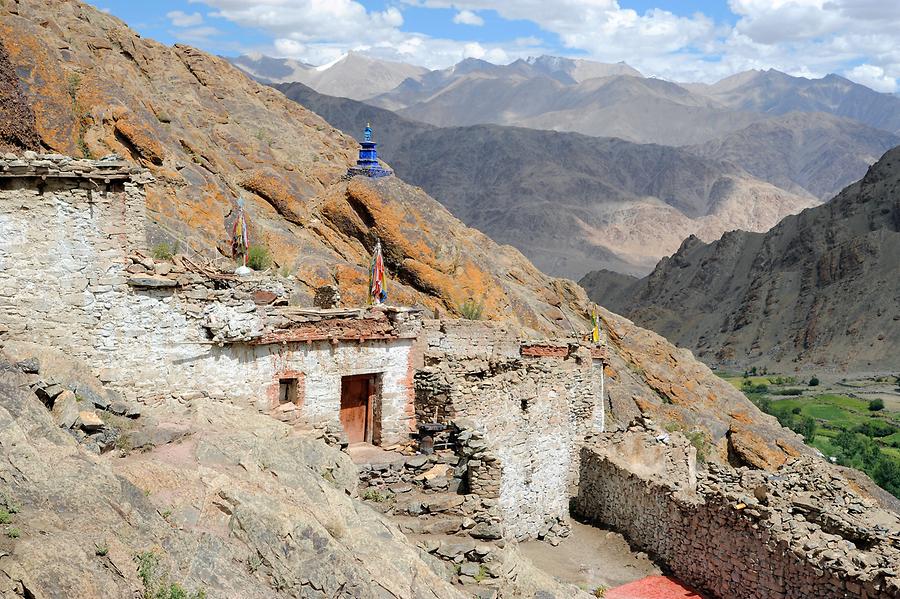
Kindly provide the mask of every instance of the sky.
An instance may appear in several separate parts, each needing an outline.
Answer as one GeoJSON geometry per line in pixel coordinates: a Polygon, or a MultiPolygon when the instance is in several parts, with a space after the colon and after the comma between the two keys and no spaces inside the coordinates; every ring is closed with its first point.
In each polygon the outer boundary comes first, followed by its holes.
{"type": "Polygon", "coordinates": [[[833,72],[883,92],[900,92],[900,0],[349,0],[91,0],[92,4],[120,18],[143,35],[167,43],[187,43],[224,56],[254,53],[297,59],[317,66],[334,61],[349,50],[432,68],[444,68],[469,57],[502,64],[524,57],[546,54],[627,63],[648,75],[683,82],[712,82],[744,70],[773,68],[797,76],[820,77],[833,72]]]}

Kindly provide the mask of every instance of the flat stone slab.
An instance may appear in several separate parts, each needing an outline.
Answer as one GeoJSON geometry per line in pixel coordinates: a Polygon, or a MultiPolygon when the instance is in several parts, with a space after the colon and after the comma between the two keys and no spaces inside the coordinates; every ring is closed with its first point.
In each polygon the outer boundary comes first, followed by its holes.
{"type": "Polygon", "coordinates": [[[128,280],[128,284],[132,286],[139,287],[160,288],[173,287],[177,285],[176,281],[165,277],[147,274],[137,274],[132,276],[128,280]]]}

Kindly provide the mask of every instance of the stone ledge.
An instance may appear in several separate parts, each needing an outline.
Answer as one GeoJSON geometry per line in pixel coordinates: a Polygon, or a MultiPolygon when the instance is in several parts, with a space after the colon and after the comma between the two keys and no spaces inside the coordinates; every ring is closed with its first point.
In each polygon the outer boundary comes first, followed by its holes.
{"type": "Polygon", "coordinates": [[[99,160],[78,159],[58,154],[38,154],[34,152],[24,152],[21,157],[14,154],[5,154],[0,157],[0,178],[28,178],[35,177],[43,179],[51,178],[66,179],[101,180],[105,183],[116,181],[129,181],[141,185],[155,181],[151,174],[146,170],[125,161],[117,155],[112,154],[99,160]]]}

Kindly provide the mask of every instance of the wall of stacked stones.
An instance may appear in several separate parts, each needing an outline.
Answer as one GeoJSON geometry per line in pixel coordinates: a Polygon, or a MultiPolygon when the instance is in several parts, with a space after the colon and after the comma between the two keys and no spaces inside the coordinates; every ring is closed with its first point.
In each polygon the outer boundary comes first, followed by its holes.
{"type": "MultiPolygon", "coordinates": [[[[201,393],[220,398],[253,403],[261,410],[269,410],[277,399],[279,373],[299,375],[306,396],[315,398],[296,407],[296,417],[313,423],[330,423],[339,428],[341,375],[383,373],[381,378],[382,442],[391,443],[408,437],[412,414],[412,340],[333,344],[322,341],[259,346],[244,344],[215,345],[203,326],[202,304],[172,289],[137,289],[128,285],[128,253],[145,247],[145,195],[142,187],[129,181],[106,185],[85,179],[16,177],[0,181],[0,340],[35,342],[56,347],[90,365],[99,376],[130,399],[148,400],[156,396],[201,393]]],[[[230,309],[252,313],[255,307],[249,299],[230,309]]]]}
{"type": "Polygon", "coordinates": [[[568,358],[520,356],[521,342],[500,325],[467,322],[447,323],[426,328],[424,356],[426,367],[416,374],[416,412],[420,421],[432,421],[436,409],[443,422],[453,421],[462,430],[458,436],[464,457],[468,459],[467,479],[470,491],[486,497],[496,496],[503,516],[506,536],[536,537],[568,514],[568,502],[577,484],[579,448],[584,439],[603,429],[603,405],[599,388],[599,368],[594,368],[587,349],[568,358]]]}
{"type": "Polygon", "coordinates": [[[586,447],[582,449],[580,489],[573,505],[576,515],[587,520],[622,532],[634,547],[650,553],[666,565],[675,576],[709,596],[724,599],[833,599],[853,597],[896,597],[875,588],[871,583],[838,576],[804,559],[802,549],[797,554],[783,541],[778,540],[735,507],[735,502],[721,496],[705,497],[642,478],[586,447]]]}

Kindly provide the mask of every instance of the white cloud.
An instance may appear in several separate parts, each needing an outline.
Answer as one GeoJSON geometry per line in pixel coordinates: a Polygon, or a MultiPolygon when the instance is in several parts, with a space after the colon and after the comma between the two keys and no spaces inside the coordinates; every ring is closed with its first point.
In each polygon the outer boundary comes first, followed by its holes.
{"type": "Polygon", "coordinates": [[[461,24],[473,26],[484,26],[484,19],[471,10],[461,10],[453,17],[453,22],[457,24],[461,24]]]}
{"type": "Polygon", "coordinates": [[[199,25],[203,22],[203,17],[198,11],[191,14],[176,10],[168,12],[165,16],[169,19],[173,26],[180,27],[191,27],[199,25]]]}
{"type": "Polygon", "coordinates": [[[887,76],[884,69],[878,66],[868,64],[864,64],[855,67],[846,72],[847,77],[859,83],[867,86],[878,91],[892,93],[898,90],[898,86],[896,78],[887,76]]]}
{"type": "Polygon", "coordinates": [[[209,26],[201,26],[175,30],[172,34],[178,41],[196,45],[201,45],[210,42],[222,33],[217,28],[209,26]]]}

